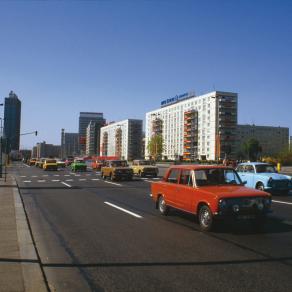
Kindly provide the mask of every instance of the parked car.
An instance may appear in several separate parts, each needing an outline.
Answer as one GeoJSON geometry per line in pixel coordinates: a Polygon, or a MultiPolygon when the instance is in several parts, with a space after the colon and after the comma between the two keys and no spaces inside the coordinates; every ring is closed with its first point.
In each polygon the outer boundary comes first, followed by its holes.
{"type": "Polygon", "coordinates": [[[101,169],[101,177],[104,179],[109,178],[112,180],[118,180],[123,179],[132,180],[133,176],[133,172],[132,168],[129,167],[127,161],[123,160],[113,160],[111,161],[106,161],[104,166],[101,169]]]}
{"type": "Polygon", "coordinates": [[[256,162],[251,162],[249,163],[242,163],[237,166],[237,171],[241,179],[246,182],[246,187],[254,188],[268,192],[272,194],[288,194],[289,191],[292,190],[292,178],[287,175],[277,173],[277,171],[272,164],[256,162]]]}
{"type": "Polygon", "coordinates": [[[133,171],[134,175],[137,175],[141,177],[148,176],[157,177],[159,171],[157,166],[156,166],[149,160],[134,160],[132,166],[133,171]]]}
{"type": "Polygon", "coordinates": [[[54,159],[45,159],[43,166],[43,168],[45,171],[48,170],[55,170],[56,172],[57,168],[57,161],[54,159]]]}
{"type": "Polygon", "coordinates": [[[194,165],[182,166],[179,165],[170,167],[162,181],[151,183],[151,195],[156,204],[156,206],[162,215],[167,215],[170,207],[174,208],[197,215],[201,230],[208,231],[213,227],[215,219],[245,219],[253,220],[256,225],[263,225],[267,213],[271,212],[271,195],[263,191],[250,189],[245,187],[236,171],[232,168],[221,166],[194,165]]]}
{"type": "Polygon", "coordinates": [[[71,163],[71,171],[75,172],[78,171],[85,171],[87,170],[87,166],[84,160],[82,159],[75,159],[73,163],[71,163]]]}

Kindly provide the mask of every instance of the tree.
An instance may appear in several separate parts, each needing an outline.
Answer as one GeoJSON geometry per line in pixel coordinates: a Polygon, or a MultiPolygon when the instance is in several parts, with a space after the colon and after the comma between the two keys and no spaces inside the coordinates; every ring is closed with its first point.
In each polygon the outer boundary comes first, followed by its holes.
{"type": "Polygon", "coordinates": [[[262,148],[259,143],[259,141],[253,138],[250,138],[248,141],[244,142],[243,147],[246,154],[249,160],[253,161],[257,160],[259,153],[263,152],[262,151],[262,148]]]}
{"type": "Polygon", "coordinates": [[[161,135],[155,135],[151,137],[148,143],[147,148],[150,155],[156,160],[160,157],[161,157],[164,147],[163,146],[163,139],[161,135]]]}

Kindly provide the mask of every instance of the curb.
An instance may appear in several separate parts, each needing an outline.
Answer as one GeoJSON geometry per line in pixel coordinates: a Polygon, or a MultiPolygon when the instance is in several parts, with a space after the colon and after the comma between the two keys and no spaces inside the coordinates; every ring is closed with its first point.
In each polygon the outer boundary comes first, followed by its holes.
{"type": "Polygon", "coordinates": [[[37,253],[34,242],[31,235],[31,231],[28,223],[26,214],[23,203],[16,180],[13,177],[13,181],[16,187],[12,187],[14,200],[17,231],[17,235],[20,255],[22,261],[21,264],[22,271],[24,283],[25,291],[31,292],[36,291],[45,292],[49,291],[39,259],[37,253]]]}

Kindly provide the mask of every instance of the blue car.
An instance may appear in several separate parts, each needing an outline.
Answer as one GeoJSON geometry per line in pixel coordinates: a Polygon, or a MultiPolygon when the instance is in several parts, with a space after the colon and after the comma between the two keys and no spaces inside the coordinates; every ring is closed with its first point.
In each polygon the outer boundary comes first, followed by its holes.
{"type": "Polygon", "coordinates": [[[290,176],[281,174],[278,173],[273,165],[267,163],[253,162],[248,163],[242,163],[237,166],[237,171],[242,181],[245,182],[247,187],[254,188],[268,192],[272,194],[281,194],[285,195],[289,193],[290,190],[292,190],[292,179],[290,176]]]}

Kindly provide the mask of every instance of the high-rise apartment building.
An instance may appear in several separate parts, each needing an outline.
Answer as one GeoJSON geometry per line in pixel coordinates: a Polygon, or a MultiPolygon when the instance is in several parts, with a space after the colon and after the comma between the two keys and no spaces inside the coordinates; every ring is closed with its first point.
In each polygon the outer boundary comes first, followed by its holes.
{"type": "Polygon", "coordinates": [[[103,113],[87,112],[80,112],[79,121],[79,148],[80,154],[85,154],[86,148],[86,131],[88,126],[91,120],[97,124],[98,131],[100,131],[100,128],[105,125],[105,120],[103,117],[103,113]]]}
{"type": "Polygon", "coordinates": [[[100,135],[100,156],[116,156],[122,159],[131,160],[141,158],[142,131],[143,120],[134,119],[129,119],[114,123],[113,123],[101,128],[100,135]]]}
{"type": "Polygon", "coordinates": [[[91,121],[90,122],[87,128],[86,137],[86,155],[90,156],[91,155],[99,155],[100,151],[100,126],[97,122],[91,121]]]}
{"type": "MultiPolygon", "coordinates": [[[[50,157],[55,158],[59,158],[60,156],[61,150],[61,146],[59,145],[48,144],[44,141],[40,143],[37,143],[36,146],[36,156],[33,157],[40,158],[46,158],[50,157]]],[[[35,154],[34,152],[33,154],[35,154]]]]}
{"type": "Polygon", "coordinates": [[[238,149],[238,153],[243,152],[242,145],[250,139],[252,138],[256,139],[259,143],[262,149],[261,155],[263,156],[276,155],[289,147],[289,128],[285,127],[258,126],[256,125],[238,125],[237,127],[238,139],[237,137],[238,149]]]}
{"type": "Polygon", "coordinates": [[[145,157],[148,158],[152,155],[148,152],[147,146],[151,138],[156,135],[161,135],[163,139],[164,149],[162,155],[164,159],[177,159],[190,160],[201,159],[214,160],[223,159],[226,155],[230,158],[234,158],[236,154],[236,137],[237,115],[237,93],[214,91],[197,97],[193,92],[181,94],[162,101],[159,109],[146,113],[145,142],[145,157]]]}
{"type": "Polygon", "coordinates": [[[79,134],[77,133],[66,133],[64,129],[62,129],[61,136],[61,157],[62,159],[67,157],[70,156],[74,156],[78,155],[79,151],[78,153],[79,141],[78,143],[79,134]]]}
{"type": "Polygon", "coordinates": [[[20,138],[20,133],[21,111],[21,101],[19,100],[17,95],[12,91],[10,91],[9,95],[10,96],[5,98],[4,113],[4,136],[6,140],[7,145],[6,149],[9,153],[12,150],[19,150],[20,138]]]}

